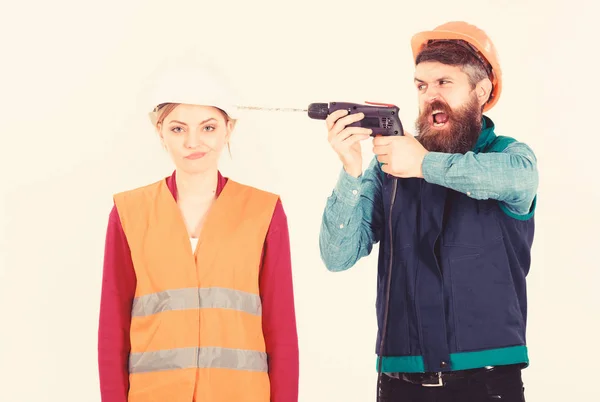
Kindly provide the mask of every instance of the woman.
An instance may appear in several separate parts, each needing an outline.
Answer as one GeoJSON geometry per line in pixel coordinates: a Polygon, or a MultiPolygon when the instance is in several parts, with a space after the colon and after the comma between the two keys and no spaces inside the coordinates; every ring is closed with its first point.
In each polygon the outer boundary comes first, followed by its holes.
{"type": "Polygon", "coordinates": [[[200,72],[179,69],[165,75],[156,89],[150,117],[164,147],[174,162],[175,169],[171,176],[146,186],[116,194],[108,225],[101,299],[98,347],[102,402],[205,402],[296,402],[298,397],[298,349],[287,221],[280,199],[276,195],[226,179],[218,170],[219,157],[229,140],[235,125],[231,99],[224,90],[200,72]]]}

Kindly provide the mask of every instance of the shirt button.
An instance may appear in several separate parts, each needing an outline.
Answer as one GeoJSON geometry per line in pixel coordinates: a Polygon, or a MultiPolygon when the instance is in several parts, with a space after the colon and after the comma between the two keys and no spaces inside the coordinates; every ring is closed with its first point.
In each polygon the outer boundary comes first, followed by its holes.
{"type": "Polygon", "coordinates": [[[358,192],[357,190],[353,190],[352,192],[355,196],[358,192]]]}
{"type": "Polygon", "coordinates": [[[442,368],[446,368],[448,364],[446,363],[448,362],[442,361],[440,365],[441,365],[442,368]]]}
{"type": "Polygon", "coordinates": [[[341,229],[345,228],[344,227],[343,223],[342,225],[341,223],[339,227],[341,228],[339,229],[341,229]]]}

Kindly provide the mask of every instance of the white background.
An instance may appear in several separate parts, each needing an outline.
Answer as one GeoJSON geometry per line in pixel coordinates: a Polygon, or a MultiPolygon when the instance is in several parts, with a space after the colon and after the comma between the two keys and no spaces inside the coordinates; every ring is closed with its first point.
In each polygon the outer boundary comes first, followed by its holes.
{"type": "MultiPolygon", "coordinates": [[[[0,102],[3,171],[0,258],[0,402],[99,401],[96,344],[104,239],[112,193],[147,184],[171,173],[172,167],[147,120],[139,95],[145,80],[161,62],[175,58],[210,61],[231,77],[238,92],[252,105],[306,107],[310,101],[396,102],[406,129],[411,130],[418,110],[409,40],[413,34],[450,20],[464,20],[486,29],[500,51],[505,87],[498,104],[487,114],[495,121],[498,134],[512,136],[531,145],[539,158],[540,183],[532,266],[529,278],[529,341],[531,365],[524,373],[528,401],[592,401],[597,384],[600,264],[597,255],[599,245],[598,112],[597,39],[600,35],[593,2],[473,1],[429,0],[425,2],[373,1],[271,1],[223,2],[221,6],[197,1],[55,1],[4,2],[0,19],[2,96],[0,102]]],[[[281,194],[290,228],[301,359],[300,401],[375,401],[375,292],[376,252],[345,273],[329,273],[319,258],[318,237],[321,215],[341,167],[327,142],[325,125],[302,114],[251,112],[244,115],[232,140],[233,160],[224,152],[221,171],[234,179],[281,194]]],[[[365,165],[371,157],[371,143],[364,144],[365,165]]]]}

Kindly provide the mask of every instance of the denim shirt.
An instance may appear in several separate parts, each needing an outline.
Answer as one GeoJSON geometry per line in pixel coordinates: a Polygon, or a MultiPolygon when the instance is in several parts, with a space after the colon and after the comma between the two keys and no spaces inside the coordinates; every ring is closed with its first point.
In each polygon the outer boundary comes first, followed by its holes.
{"type": "MultiPolygon", "coordinates": [[[[423,177],[427,182],[446,187],[478,200],[494,199],[499,201],[505,212],[517,219],[530,213],[534,207],[538,184],[537,159],[531,148],[525,144],[517,141],[510,143],[502,152],[480,152],[482,137],[474,149],[464,154],[453,154],[434,152],[429,152],[425,157],[422,164],[423,177]]],[[[379,242],[381,229],[383,224],[382,179],[384,173],[375,156],[365,172],[357,178],[349,175],[342,169],[333,191],[327,201],[323,215],[319,239],[321,257],[329,271],[342,271],[350,268],[361,258],[369,255],[374,244],[379,242]]],[[[493,137],[494,123],[488,118],[484,116],[482,132],[490,131],[493,137]]]]}

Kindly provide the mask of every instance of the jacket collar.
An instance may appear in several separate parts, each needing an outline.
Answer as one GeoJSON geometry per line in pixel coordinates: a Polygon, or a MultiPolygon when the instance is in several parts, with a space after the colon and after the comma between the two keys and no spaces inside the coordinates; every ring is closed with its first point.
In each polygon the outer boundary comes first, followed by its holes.
{"type": "Polygon", "coordinates": [[[495,140],[496,136],[494,131],[495,125],[491,119],[486,116],[482,116],[482,126],[481,133],[476,144],[473,149],[473,153],[479,153],[486,150],[492,143],[495,140]]]}

